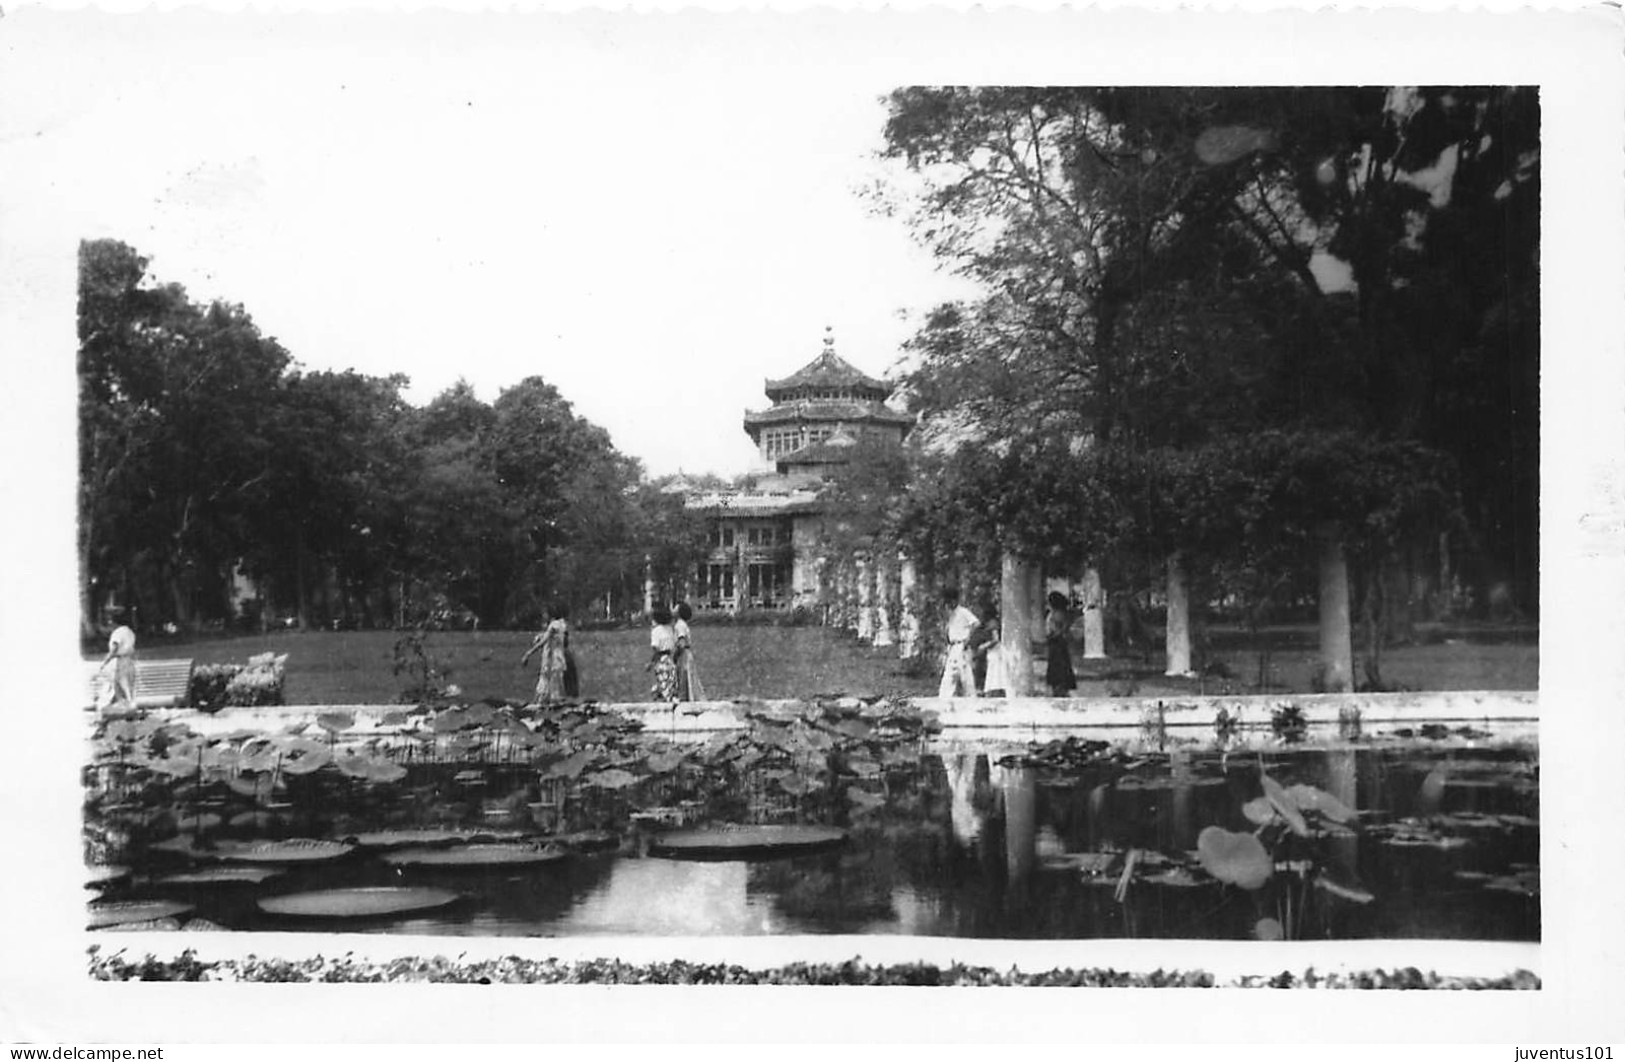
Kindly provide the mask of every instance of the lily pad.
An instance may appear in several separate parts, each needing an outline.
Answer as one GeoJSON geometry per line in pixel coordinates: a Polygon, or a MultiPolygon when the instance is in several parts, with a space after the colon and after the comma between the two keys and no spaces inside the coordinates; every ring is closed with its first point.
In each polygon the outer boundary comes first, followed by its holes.
{"type": "Polygon", "coordinates": [[[85,882],[86,888],[97,888],[126,879],[131,875],[131,869],[126,866],[107,864],[87,865],[85,882]]]}
{"type": "Polygon", "coordinates": [[[177,901],[165,900],[135,900],[131,901],[100,901],[87,905],[89,916],[88,929],[99,929],[123,924],[147,922],[172,917],[186,913],[193,909],[193,905],[177,901]]]}
{"type": "Polygon", "coordinates": [[[786,856],[830,848],[844,843],[848,834],[839,828],[811,825],[733,825],[670,833],[653,838],[650,854],[680,858],[703,859],[733,859],[786,856]]]}
{"type": "Polygon", "coordinates": [[[156,885],[211,885],[258,884],[282,874],[281,870],[258,867],[214,866],[170,875],[157,879],[156,885]]]}
{"type": "Polygon", "coordinates": [[[340,840],[369,849],[385,849],[415,847],[431,848],[472,842],[480,838],[490,838],[490,833],[465,829],[427,828],[423,829],[403,829],[372,831],[346,836],[340,840]]]}
{"type": "Polygon", "coordinates": [[[227,931],[225,927],[209,920],[201,918],[194,918],[189,920],[181,927],[182,931],[197,932],[211,931],[209,932],[227,931]]]}
{"type": "Polygon", "coordinates": [[[1314,885],[1332,896],[1345,901],[1362,905],[1372,903],[1375,899],[1374,894],[1359,885],[1338,880],[1323,872],[1314,879],[1314,885]]]}
{"type": "Polygon", "coordinates": [[[446,889],[422,887],[394,887],[384,886],[327,889],[262,898],[256,903],[266,913],[294,917],[319,918],[365,918],[389,916],[429,910],[445,906],[460,898],[460,894],[446,889]]]}
{"type": "Polygon", "coordinates": [[[589,786],[608,789],[622,789],[634,784],[639,781],[639,776],[618,768],[610,768],[586,776],[585,781],[589,786]]]}
{"type": "Polygon", "coordinates": [[[176,918],[166,917],[136,922],[127,922],[101,927],[90,927],[100,928],[107,932],[146,932],[150,931],[163,932],[179,931],[182,925],[176,918]]]}
{"type": "Polygon", "coordinates": [[[1274,872],[1273,860],[1258,838],[1249,833],[1234,833],[1217,826],[1207,826],[1198,836],[1198,857],[1204,870],[1220,881],[1232,884],[1249,891],[1259,889],[1274,872]]]}
{"type": "Polygon", "coordinates": [[[1260,781],[1265,796],[1276,810],[1286,821],[1291,829],[1300,836],[1309,836],[1310,832],[1306,822],[1293,799],[1282,786],[1261,770],[1260,781]]]}
{"type": "Polygon", "coordinates": [[[331,749],[326,744],[305,738],[295,738],[290,740],[283,746],[280,770],[290,775],[303,775],[313,773],[331,761],[333,757],[331,749]]]}
{"type": "Polygon", "coordinates": [[[240,843],[220,843],[215,855],[231,861],[273,863],[307,863],[337,859],[355,850],[353,846],[335,841],[300,838],[286,840],[240,843]]]}
{"type": "Polygon", "coordinates": [[[336,734],[354,726],[356,721],[355,716],[345,711],[319,714],[316,720],[319,727],[328,732],[336,734]]]}
{"type": "Polygon", "coordinates": [[[1267,797],[1258,797],[1244,803],[1241,809],[1243,816],[1256,825],[1263,826],[1272,822],[1278,817],[1274,806],[1267,797]]]}
{"type": "Polygon", "coordinates": [[[1213,884],[1212,879],[1198,877],[1187,868],[1180,866],[1174,866],[1157,873],[1144,876],[1140,879],[1144,883],[1168,887],[1185,888],[1199,887],[1213,884]]]}
{"type": "Polygon", "coordinates": [[[618,847],[620,840],[619,834],[604,830],[588,830],[558,836],[552,839],[576,851],[600,851],[618,847]]]}
{"type": "Polygon", "coordinates": [[[1316,812],[1328,821],[1340,824],[1346,824],[1358,818],[1358,813],[1348,807],[1332,795],[1315,787],[1303,784],[1296,784],[1285,789],[1286,794],[1300,810],[1316,812]]]}
{"type": "Polygon", "coordinates": [[[569,855],[563,848],[522,843],[483,843],[441,848],[411,848],[384,853],[380,858],[394,866],[439,867],[532,866],[555,863],[569,855]]]}

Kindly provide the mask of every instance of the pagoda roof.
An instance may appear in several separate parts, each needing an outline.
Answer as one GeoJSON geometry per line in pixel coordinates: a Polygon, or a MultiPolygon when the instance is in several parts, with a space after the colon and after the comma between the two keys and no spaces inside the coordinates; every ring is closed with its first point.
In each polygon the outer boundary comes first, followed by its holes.
{"type": "Polygon", "coordinates": [[[812,361],[788,377],[765,380],[765,392],[771,397],[778,393],[803,387],[842,387],[869,390],[883,397],[891,393],[892,387],[884,381],[866,374],[835,354],[833,337],[826,332],[823,351],[812,361]]]}
{"type": "Polygon", "coordinates": [[[914,416],[897,411],[876,402],[829,400],[799,400],[776,405],[766,410],[746,411],[744,421],[745,428],[797,421],[833,421],[868,422],[914,425],[914,416]]]}

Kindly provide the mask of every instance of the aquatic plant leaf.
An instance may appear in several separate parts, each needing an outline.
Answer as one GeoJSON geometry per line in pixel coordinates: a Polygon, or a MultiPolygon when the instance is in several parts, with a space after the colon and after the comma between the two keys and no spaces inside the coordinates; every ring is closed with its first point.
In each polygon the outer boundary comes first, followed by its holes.
{"type": "Polygon", "coordinates": [[[1242,814],[1250,821],[1259,826],[1267,825],[1276,820],[1277,816],[1274,806],[1267,797],[1259,797],[1245,802],[1241,808],[1242,814]]]}
{"type": "Polygon", "coordinates": [[[218,814],[210,812],[203,812],[196,815],[176,815],[176,827],[183,832],[203,832],[217,829],[222,823],[222,817],[218,814]]]}
{"type": "Polygon", "coordinates": [[[190,912],[193,908],[192,904],[168,900],[133,900],[129,901],[99,901],[88,904],[87,909],[89,917],[88,928],[97,929],[127,924],[149,922],[190,912]]]}
{"type": "Polygon", "coordinates": [[[354,846],[332,841],[303,838],[294,838],[285,840],[253,842],[218,842],[215,854],[221,858],[233,861],[263,863],[301,863],[325,861],[339,858],[353,852],[354,846]]]}
{"type": "Polygon", "coordinates": [[[387,760],[375,759],[365,763],[365,777],[368,781],[376,783],[392,783],[405,778],[408,773],[407,769],[399,764],[387,760]]]}
{"type": "Polygon", "coordinates": [[[464,710],[457,708],[449,708],[435,713],[431,725],[434,732],[439,733],[448,733],[460,730],[467,724],[467,716],[464,710]]]}
{"type": "Polygon", "coordinates": [[[86,887],[98,887],[128,878],[132,872],[130,867],[110,864],[99,864],[86,866],[85,881],[86,887]]]}
{"type": "Polygon", "coordinates": [[[597,754],[590,750],[581,750],[552,763],[540,774],[544,780],[556,778],[573,779],[581,775],[583,771],[597,760],[597,754]]]}
{"type": "Polygon", "coordinates": [[[319,727],[329,733],[335,734],[353,727],[356,721],[353,713],[343,712],[331,712],[318,715],[316,721],[319,727]]]}
{"type": "Polygon", "coordinates": [[[1424,778],[1419,789],[1417,801],[1418,809],[1424,814],[1436,813],[1442,804],[1445,789],[1448,782],[1450,769],[1448,761],[1444,761],[1432,769],[1424,778]]]}
{"type": "Polygon", "coordinates": [[[1250,891],[1260,888],[1274,872],[1273,860],[1258,838],[1249,833],[1235,833],[1216,826],[1207,826],[1198,836],[1198,857],[1203,868],[1214,878],[1250,891]]]}
{"type": "Polygon", "coordinates": [[[838,733],[847,738],[858,740],[865,740],[870,737],[874,729],[869,723],[859,718],[844,719],[833,728],[838,733]]]}
{"type": "Polygon", "coordinates": [[[730,825],[665,834],[655,837],[651,843],[651,855],[693,858],[746,858],[753,855],[766,857],[831,847],[845,842],[846,832],[838,828],[812,825],[730,825]]]}
{"type": "Polygon", "coordinates": [[[157,885],[206,885],[259,884],[269,879],[284,874],[282,870],[264,867],[248,866],[212,866],[164,876],[156,880],[157,885]]]}
{"type": "Polygon", "coordinates": [[[242,775],[238,775],[227,778],[225,783],[232,792],[242,796],[252,797],[256,795],[260,788],[258,781],[253,776],[246,777],[242,775]]]}
{"type": "Polygon", "coordinates": [[[586,776],[585,781],[588,785],[600,788],[613,789],[622,789],[639,782],[639,776],[619,768],[609,768],[586,776]]]}
{"type": "Polygon", "coordinates": [[[1271,778],[1261,768],[1260,773],[1260,782],[1265,795],[1271,804],[1287,823],[1294,833],[1306,837],[1310,835],[1310,830],[1296,804],[1281,785],[1271,778]]]}
{"type": "Polygon", "coordinates": [[[324,743],[304,738],[296,738],[289,742],[283,750],[280,768],[282,772],[292,775],[303,775],[312,773],[331,762],[333,754],[329,746],[324,743]]]}
{"type": "Polygon", "coordinates": [[[1355,884],[1336,880],[1323,870],[1313,881],[1316,886],[1330,895],[1346,901],[1358,904],[1369,904],[1375,900],[1374,894],[1362,887],[1355,884]]]}
{"type": "Polygon", "coordinates": [[[677,769],[687,760],[687,754],[679,750],[672,750],[651,755],[646,761],[647,769],[654,774],[665,774],[677,769]]]}
{"type": "Polygon", "coordinates": [[[845,792],[848,801],[857,809],[861,811],[873,810],[885,806],[885,797],[879,794],[871,793],[856,786],[848,786],[845,792]]]}
{"type": "Polygon", "coordinates": [[[423,887],[383,887],[340,888],[289,894],[259,899],[256,905],[269,914],[297,917],[324,918],[364,918],[410,913],[442,907],[461,898],[459,893],[444,889],[423,887]]]}
{"type": "Polygon", "coordinates": [[[1344,804],[1332,795],[1318,788],[1304,784],[1296,784],[1285,789],[1286,796],[1301,810],[1315,812],[1331,822],[1346,824],[1358,819],[1358,813],[1344,804]]]}
{"type": "Polygon", "coordinates": [[[498,718],[497,714],[491,706],[483,703],[476,703],[462,710],[465,725],[478,728],[491,726],[498,718]]]}
{"type": "Polygon", "coordinates": [[[382,853],[379,858],[392,865],[422,867],[514,866],[535,866],[555,863],[567,857],[568,851],[556,845],[538,845],[515,842],[511,843],[483,843],[431,848],[406,848],[382,853]]]}
{"type": "Polygon", "coordinates": [[[1199,877],[1183,866],[1174,866],[1153,874],[1142,876],[1141,881],[1148,884],[1179,888],[1190,888],[1214,884],[1212,879],[1199,877]]]}

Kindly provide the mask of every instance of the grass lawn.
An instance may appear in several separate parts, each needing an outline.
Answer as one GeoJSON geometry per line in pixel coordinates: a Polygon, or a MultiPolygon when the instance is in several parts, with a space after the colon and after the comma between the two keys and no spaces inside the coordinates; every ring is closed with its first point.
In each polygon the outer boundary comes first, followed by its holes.
{"type": "MultiPolygon", "coordinates": [[[[861,646],[848,634],[824,628],[710,624],[695,627],[696,650],[707,696],[716,700],[736,697],[785,698],[842,693],[859,695],[934,695],[935,677],[908,677],[893,650],[861,646]]],[[[393,673],[393,649],[398,637],[396,631],[290,632],[198,640],[146,638],[139,650],[150,659],[191,656],[197,664],[239,662],[261,652],[287,653],[285,698],[289,704],[394,703],[409,680],[393,673]]],[[[1522,638],[1451,638],[1383,651],[1383,676],[1390,683],[1417,690],[1538,689],[1538,647],[1526,631],[1522,638]]],[[[445,632],[429,633],[425,649],[451,670],[450,678],[468,698],[527,698],[535,686],[536,666],[521,669],[517,663],[532,635],[522,631],[445,632]]],[[[582,696],[606,702],[643,701],[649,696],[648,630],[574,631],[571,642],[582,674],[582,696]]],[[[1101,696],[1126,692],[1122,674],[1135,670],[1137,695],[1197,693],[1196,681],[1163,678],[1160,660],[1116,660],[1084,666],[1078,649],[1073,652],[1083,677],[1076,696],[1101,696]]],[[[1271,692],[1308,692],[1315,653],[1312,627],[1269,633],[1271,692]]],[[[1205,693],[1251,693],[1258,674],[1258,648],[1235,631],[1215,637],[1216,655],[1230,666],[1236,679],[1200,684],[1205,693]]]]}

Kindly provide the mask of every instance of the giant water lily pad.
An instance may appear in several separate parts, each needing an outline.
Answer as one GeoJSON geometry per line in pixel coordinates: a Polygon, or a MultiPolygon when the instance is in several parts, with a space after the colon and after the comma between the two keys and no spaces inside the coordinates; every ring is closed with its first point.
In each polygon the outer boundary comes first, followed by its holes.
{"type": "Polygon", "coordinates": [[[1257,837],[1249,833],[1235,833],[1216,826],[1208,826],[1199,833],[1197,851],[1202,867],[1214,878],[1250,891],[1260,888],[1274,872],[1274,864],[1272,858],[1257,837]]]}
{"type": "Polygon", "coordinates": [[[354,714],[347,712],[331,712],[318,715],[316,722],[320,728],[330,733],[338,733],[353,727],[356,722],[354,714]]]}
{"type": "Polygon", "coordinates": [[[281,870],[252,866],[213,866],[170,875],[157,879],[158,885],[215,885],[258,884],[282,874],[281,870]]]}
{"type": "Polygon", "coordinates": [[[107,864],[86,866],[85,887],[90,888],[99,888],[128,878],[131,874],[131,869],[126,866],[107,864]]]}
{"type": "Polygon", "coordinates": [[[424,828],[420,829],[395,829],[365,832],[347,836],[342,840],[370,849],[391,849],[413,847],[433,848],[468,843],[481,839],[492,840],[490,832],[465,829],[447,828],[424,828]]]}
{"type": "Polygon", "coordinates": [[[432,867],[449,867],[532,866],[550,864],[566,858],[568,851],[556,846],[541,846],[523,843],[494,843],[490,844],[471,844],[446,848],[410,848],[384,853],[381,857],[384,861],[397,866],[432,867]]]}
{"type": "Polygon", "coordinates": [[[165,900],[138,900],[134,901],[99,901],[87,905],[89,917],[88,928],[97,929],[126,924],[148,922],[176,916],[191,911],[193,905],[177,901],[165,900]]]}
{"type": "Polygon", "coordinates": [[[423,887],[353,887],[303,892],[259,899],[256,904],[266,913],[294,917],[319,918],[367,918],[389,916],[430,910],[445,906],[460,898],[460,894],[447,889],[423,887]]]}
{"type": "Polygon", "coordinates": [[[296,838],[276,841],[220,843],[215,854],[219,857],[234,861],[272,863],[306,863],[337,859],[353,851],[355,847],[337,841],[296,838]]]}
{"type": "Polygon", "coordinates": [[[331,761],[333,757],[331,749],[328,745],[306,738],[294,738],[283,746],[279,769],[286,774],[301,775],[313,773],[331,761]]]}
{"type": "Polygon", "coordinates": [[[798,854],[837,846],[846,840],[846,831],[832,827],[809,825],[738,825],[677,832],[655,837],[651,844],[651,853],[662,856],[699,859],[718,859],[763,858],[798,854]]]}

